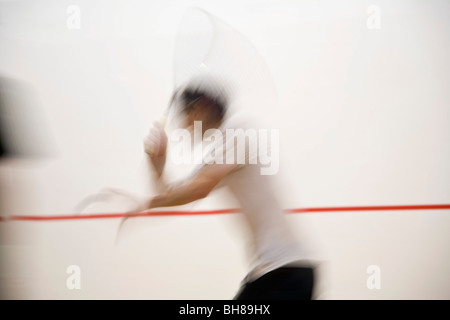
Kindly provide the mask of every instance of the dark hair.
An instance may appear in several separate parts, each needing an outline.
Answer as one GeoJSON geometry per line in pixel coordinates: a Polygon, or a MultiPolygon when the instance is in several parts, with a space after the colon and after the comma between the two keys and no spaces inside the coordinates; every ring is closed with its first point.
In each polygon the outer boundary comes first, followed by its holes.
{"type": "Polygon", "coordinates": [[[225,116],[227,103],[226,98],[221,94],[215,94],[203,89],[197,88],[190,88],[188,87],[182,92],[181,97],[181,110],[184,112],[188,112],[192,110],[197,102],[201,101],[206,102],[210,116],[217,120],[221,120],[225,116]]]}

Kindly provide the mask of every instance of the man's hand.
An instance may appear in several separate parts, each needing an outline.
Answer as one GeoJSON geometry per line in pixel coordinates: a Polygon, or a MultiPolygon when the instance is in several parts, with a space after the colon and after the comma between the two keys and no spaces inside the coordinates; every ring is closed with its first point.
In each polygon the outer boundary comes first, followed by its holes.
{"type": "Polygon", "coordinates": [[[150,130],[149,134],[144,138],[144,145],[145,151],[149,156],[149,161],[152,165],[156,173],[157,180],[161,177],[165,165],[166,157],[167,143],[168,139],[164,129],[161,123],[155,122],[150,130]]]}
{"type": "Polygon", "coordinates": [[[145,152],[150,155],[151,158],[155,158],[162,157],[166,155],[167,143],[168,139],[164,129],[160,122],[155,122],[150,130],[149,134],[144,138],[144,142],[145,152]]]}

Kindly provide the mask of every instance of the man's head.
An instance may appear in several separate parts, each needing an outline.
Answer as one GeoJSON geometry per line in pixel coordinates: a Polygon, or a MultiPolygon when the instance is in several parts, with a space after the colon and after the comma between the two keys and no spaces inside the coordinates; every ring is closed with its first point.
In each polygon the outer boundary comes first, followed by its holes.
{"type": "Polygon", "coordinates": [[[192,82],[187,86],[184,89],[178,97],[178,103],[180,110],[180,114],[183,119],[183,127],[192,127],[195,121],[202,121],[202,126],[203,130],[219,127],[225,116],[228,102],[223,89],[218,84],[213,81],[204,81],[200,82],[192,82]]]}

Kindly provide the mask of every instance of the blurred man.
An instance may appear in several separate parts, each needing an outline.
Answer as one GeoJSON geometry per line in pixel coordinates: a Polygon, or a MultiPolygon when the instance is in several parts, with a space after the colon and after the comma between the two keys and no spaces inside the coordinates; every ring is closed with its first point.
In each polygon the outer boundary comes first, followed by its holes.
{"type": "Polygon", "coordinates": [[[51,148],[52,140],[48,130],[48,124],[43,116],[43,111],[39,103],[38,97],[32,86],[21,80],[0,76],[0,220],[5,222],[0,224],[0,299],[13,299],[24,296],[26,287],[20,284],[30,281],[20,271],[17,255],[12,252],[23,252],[26,243],[33,238],[33,231],[29,230],[25,237],[16,233],[17,229],[6,223],[10,216],[36,207],[37,186],[33,176],[28,174],[29,170],[23,168],[34,168],[35,164],[52,155],[51,148]]]}
{"type": "MultiPolygon", "coordinates": [[[[230,163],[230,161],[209,161],[205,160],[190,178],[175,186],[167,187],[161,194],[147,200],[141,209],[145,210],[154,208],[183,205],[206,197],[213,189],[226,186],[237,199],[251,234],[253,259],[251,268],[235,298],[239,300],[252,299],[311,299],[314,285],[314,267],[308,260],[304,248],[297,242],[288,225],[284,214],[271,189],[271,175],[262,175],[260,169],[261,163],[230,163]]],[[[201,121],[203,135],[211,129],[216,129],[222,132],[231,128],[238,129],[237,121],[227,117],[227,97],[219,91],[209,90],[206,86],[188,85],[182,92],[179,99],[179,111],[184,118],[184,126],[192,130],[196,121],[201,121]]],[[[144,141],[146,151],[155,175],[155,182],[160,186],[165,186],[162,178],[165,165],[168,138],[162,126],[156,123],[144,141]]],[[[227,144],[226,133],[223,141],[215,141],[217,147],[225,146],[225,152],[236,146],[235,142],[227,144]]],[[[246,149],[245,160],[255,157],[246,149]]]]}

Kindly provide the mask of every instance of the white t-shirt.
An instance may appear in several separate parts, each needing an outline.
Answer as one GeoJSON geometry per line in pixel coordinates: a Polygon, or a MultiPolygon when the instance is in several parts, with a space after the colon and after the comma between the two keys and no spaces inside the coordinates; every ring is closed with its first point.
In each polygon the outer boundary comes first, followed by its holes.
{"type": "MultiPolygon", "coordinates": [[[[246,164],[240,164],[218,184],[215,188],[227,187],[240,204],[240,208],[249,227],[251,239],[250,250],[251,254],[250,271],[245,280],[250,281],[254,280],[268,272],[285,265],[290,264],[305,266],[313,265],[305,245],[299,243],[289,226],[282,208],[278,202],[272,189],[274,176],[261,174],[261,163],[253,160],[258,159],[258,151],[246,148],[245,156],[246,164]]],[[[214,141],[215,148],[221,148],[225,144],[224,158],[230,148],[235,147],[234,154],[237,155],[236,144],[227,144],[226,129],[249,129],[258,131],[258,127],[252,127],[250,121],[240,117],[233,117],[225,121],[219,129],[223,134],[223,141],[214,141]]],[[[209,150],[205,158],[210,156],[209,150]]]]}

